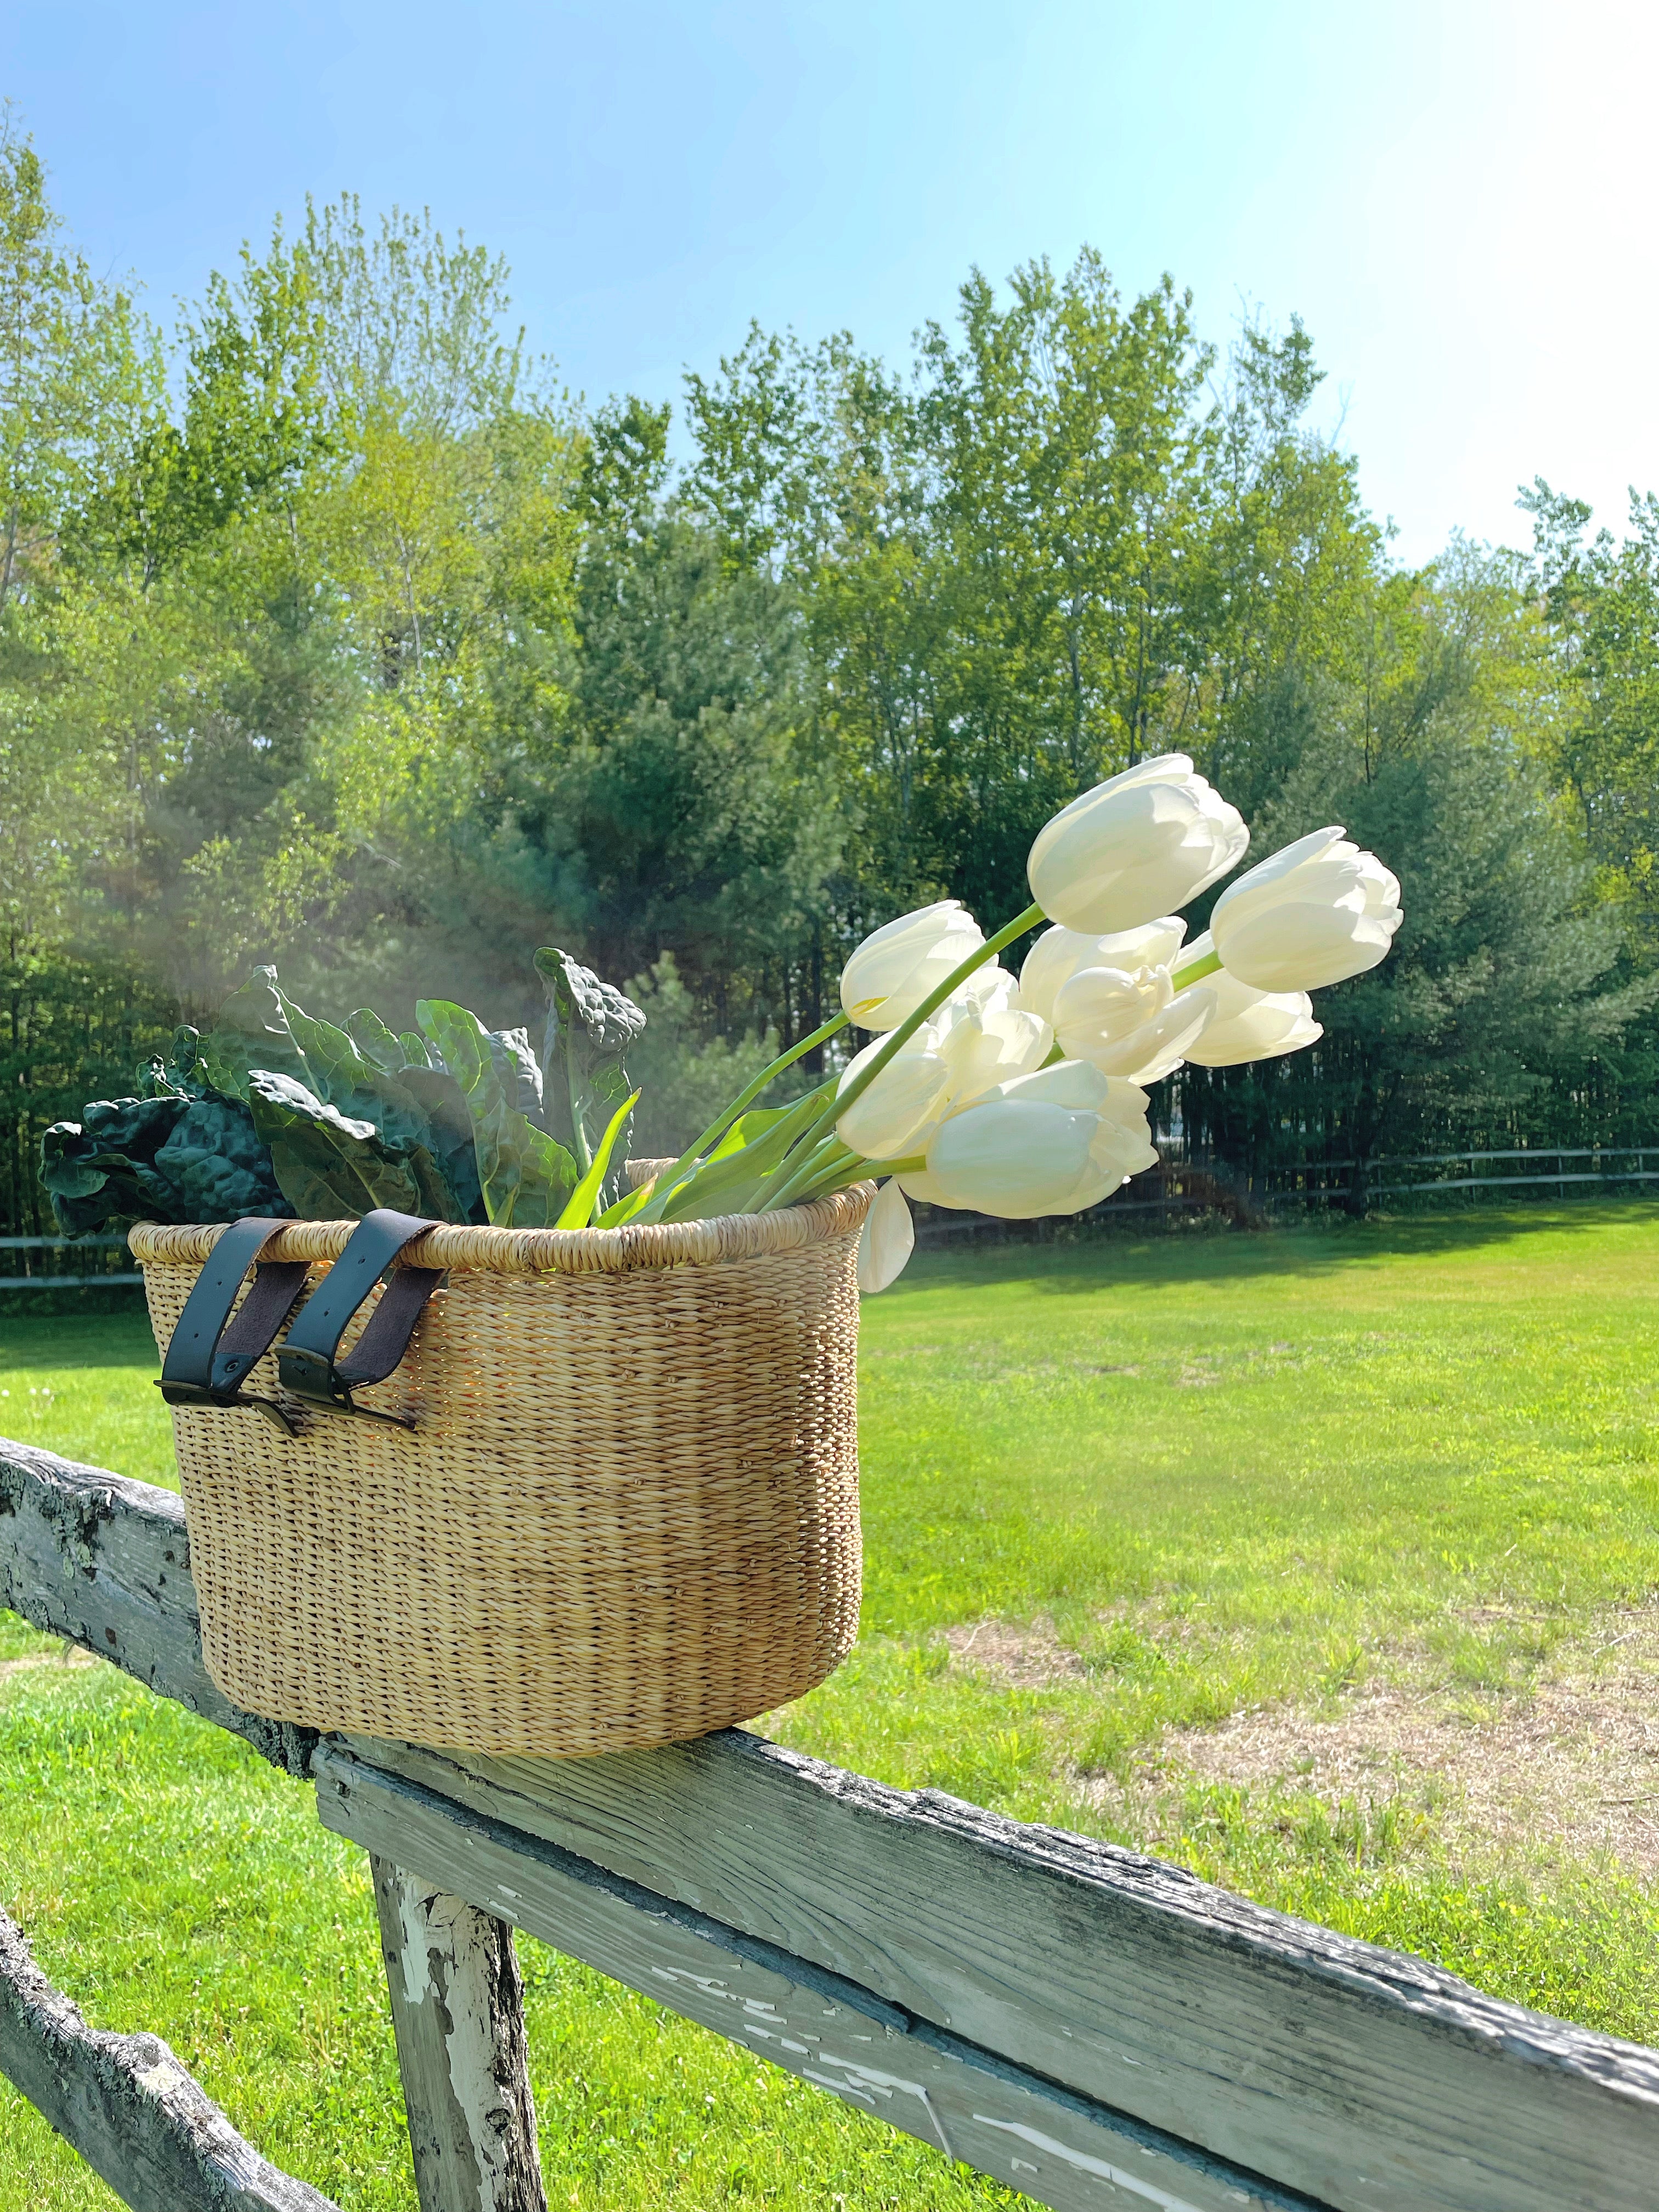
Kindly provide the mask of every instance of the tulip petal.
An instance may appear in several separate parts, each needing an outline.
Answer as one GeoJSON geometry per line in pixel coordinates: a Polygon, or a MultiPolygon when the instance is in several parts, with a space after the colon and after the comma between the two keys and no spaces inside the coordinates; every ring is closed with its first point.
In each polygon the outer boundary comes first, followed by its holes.
{"type": "Polygon", "coordinates": [[[902,1272],[915,1248],[914,1224],[898,1180],[890,1178],[881,1185],[860,1234],[857,1259],[857,1281],[861,1295],[875,1295],[884,1290],[902,1272]]]}
{"type": "Polygon", "coordinates": [[[977,924],[958,900],[946,900],[896,918],[866,937],[847,962],[841,980],[841,1002],[849,1018],[864,1028],[884,1031],[896,1027],[913,1012],[984,939],[977,924]]]}

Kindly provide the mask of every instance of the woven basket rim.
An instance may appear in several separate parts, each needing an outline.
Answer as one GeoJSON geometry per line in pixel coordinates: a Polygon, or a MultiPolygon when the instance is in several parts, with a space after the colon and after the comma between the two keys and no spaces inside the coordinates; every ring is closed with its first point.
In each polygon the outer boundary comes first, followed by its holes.
{"type": "MultiPolygon", "coordinates": [[[[526,1230],[442,1224],[406,1248],[395,1264],[453,1270],[471,1269],[509,1275],[608,1274],[728,1262],[799,1249],[859,1231],[875,1194],[874,1182],[863,1182],[826,1197],[770,1213],[723,1216],[690,1222],[580,1231],[526,1230]]],[[[128,1246],[140,1264],[203,1264],[231,1224],[138,1224],[129,1231],[128,1246]]],[[[296,1221],[273,1238],[266,1259],[325,1263],[337,1257],[357,1223],[296,1221]]]]}

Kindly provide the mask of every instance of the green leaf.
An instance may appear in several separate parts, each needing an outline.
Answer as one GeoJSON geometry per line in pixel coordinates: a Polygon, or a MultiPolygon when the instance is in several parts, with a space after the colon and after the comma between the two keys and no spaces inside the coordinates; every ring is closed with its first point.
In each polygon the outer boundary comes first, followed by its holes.
{"type": "Polygon", "coordinates": [[[348,1118],[292,1078],[258,1068],[249,1073],[249,1106],[256,1129],[269,1147],[276,1181],[299,1217],[307,1220],[358,1218],[378,1206],[445,1218],[439,1200],[448,1194],[429,1152],[419,1144],[398,1144],[385,1139],[371,1122],[348,1118]]]}
{"type": "Polygon", "coordinates": [[[555,1225],[562,1231],[587,1228],[605,1175],[613,1148],[640,1095],[637,1091],[624,1101],[610,1121],[591,1164],[555,1225]]]}
{"type": "Polygon", "coordinates": [[[452,1193],[455,1211],[444,1218],[477,1223],[486,1221],[471,1117],[459,1085],[447,1072],[422,1064],[402,1067],[398,1079],[424,1112],[427,1132],[425,1142],[452,1193]]]}
{"type": "Polygon", "coordinates": [[[194,1099],[176,1091],[159,1097],[91,1102],[80,1121],[55,1123],[42,1137],[40,1172],[60,1228],[69,1237],[140,1222],[230,1221],[248,1214],[286,1215],[289,1212],[246,1103],[219,1098],[194,1099]]]}
{"type": "MultiPolygon", "coordinates": [[[[360,1008],[348,1017],[344,1028],[360,1052],[385,1073],[397,1074],[405,1063],[406,1056],[402,1042],[372,1009],[360,1008]]],[[[417,1056],[416,1065],[426,1065],[423,1048],[417,1056]]]]}
{"type": "MultiPolygon", "coordinates": [[[[340,1218],[363,1212],[360,1186],[396,1184],[410,1194],[406,1200],[375,1199],[370,1204],[398,1205],[447,1220],[468,1221],[482,1210],[477,1173],[464,1103],[452,1085],[421,1090],[402,1078],[402,1046],[386,1024],[366,1008],[351,1018],[374,1051],[366,1051],[352,1031],[310,1015],[282,992],[273,967],[262,967],[222,1006],[214,1028],[196,1049],[196,1061],[218,1089],[252,1103],[257,1073],[281,1077],[347,1123],[368,1125],[397,1170],[384,1167],[363,1178],[329,1164],[323,1181],[332,1200],[309,1179],[308,1160],[321,1174],[321,1138],[301,1139],[291,1127],[283,1133],[282,1160],[272,1167],[276,1182],[307,1218],[340,1218]]],[[[266,1092],[255,1115],[256,1126],[271,1127],[276,1094],[266,1092]]],[[[420,1073],[428,1073],[422,1045],[420,1073]]]]}
{"type": "Polygon", "coordinates": [[[648,1218],[672,1222],[708,1218],[716,1212],[742,1210],[765,1188],[767,1177],[784,1161],[792,1144],[810,1128],[834,1086],[832,1078],[786,1109],[762,1109],[758,1115],[745,1115],[739,1125],[763,1119],[764,1126],[752,1139],[731,1151],[724,1139],[714,1154],[666,1190],[653,1194],[648,1218]]]}
{"type": "Polygon", "coordinates": [[[248,981],[222,1006],[213,1028],[199,1042],[200,1069],[214,1089],[224,1095],[247,1100],[249,1072],[257,1067],[305,1083],[308,1073],[304,1054],[293,1035],[273,966],[256,967],[248,981]]]}
{"type": "MultiPolygon", "coordinates": [[[[584,1173],[591,1163],[597,1133],[611,1121],[632,1088],[624,1064],[624,1053],[643,1031],[646,1016],[632,1001],[560,948],[544,946],[535,954],[535,965],[548,994],[548,1015],[542,1060],[547,1127],[568,1143],[584,1173]]],[[[627,1156],[625,1145],[617,1161],[617,1179],[627,1156]]]]}
{"type": "Polygon", "coordinates": [[[559,1217],[580,1178],[571,1153],[529,1119],[523,1101],[539,1104],[540,1079],[523,1030],[491,1033],[467,1010],[450,1001],[421,1000],[416,1012],[422,1033],[459,1086],[470,1116],[483,1206],[492,1224],[526,1227],[550,1226],[559,1217]]]}

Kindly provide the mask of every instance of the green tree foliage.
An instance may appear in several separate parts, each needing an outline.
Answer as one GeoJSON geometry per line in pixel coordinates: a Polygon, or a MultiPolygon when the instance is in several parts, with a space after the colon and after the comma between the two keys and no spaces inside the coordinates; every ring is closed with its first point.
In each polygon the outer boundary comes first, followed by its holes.
{"type": "Polygon", "coordinates": [[[1150,751],[1186,749],[1246,811],[1257,854],[1331,819],[1378,848],[1402,877],[1407,919],[1394,961],[1321,1000],[1326,1039],[1282,1066],[1184,1075],[1159,1095],[1164,1121],[1237,1163],[1494,1139],[1657,1134],[1659,507],[1638,499],[1621,541],[1541,483],[1525,496],[1536,538],[1528,557],[1456,544],[1422,571],[1400,568],[1358,497],[1354,457],[1308,428],[1320,378],[1308,333],[1247,320],[1221,358],[1172,281],[1126,297],[1097,254],[965,283],[953,323],[927,325],[902,369],[837,334],[814,346],[756,327],[714,375],[688,377],[679,465],[666,403],[629,395],[584,411],[526,348],[498,258],[404,211],[373,222],[350,198],[316,207],[212,281],[165,344],[118,289],[97,283],[61,237],[33,148],[14,125],[0,138],[0,866],[9,1218],[35,1224],[27,1163],[41,1120],[112,1089],[177,1017],[201,1022],[252,964],[270,961],[326,1012],[372,1002],[402,1026],[435,989],[505,1030],[539,1016],[535,948],[554,943],[635,988],[654,1020],[638,1049],[641,1149],[677,1147],[735,1074],[817,1025],[849,943],[906,906],[956,894],[993,927],[1024,906],[1025,849],[1056,805],[1150,751]]]}

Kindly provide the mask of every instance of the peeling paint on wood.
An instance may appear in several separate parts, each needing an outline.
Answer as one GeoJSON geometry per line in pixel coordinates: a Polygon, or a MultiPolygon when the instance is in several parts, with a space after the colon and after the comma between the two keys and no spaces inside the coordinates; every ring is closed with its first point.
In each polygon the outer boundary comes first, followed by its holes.
{"type": "Polygon", "coordinates": [[[480,1899],[492,1912],[921,2140],[1064,2212],[1094,2212],[1103,2205],[1163,2206],[1165,2212],[1322,2212],[1311,2201],[1028,2074],[825,1972],[534,1838],[520,1834],[326,1745],[319,1753],[319,1807],[325,1824],[379,1855],[394,1850],[432,1887],[480,1899]]]}
{"type": "Polygon", "coordinates": [[[279,2172],[243,2140],[161,2039],[150,2034],[122,2035],[92,2030],[71,2000],[55,1989],[34,1962],[21,1929],[0,1911],[0,2069],[135,2212],[338,2212],[331,2201],[307,2185],[279,2172]]]}
{"type": "Polygon", "coordinates": [[[419,1880],[378,1852],[371,1863],[417,2188],[423,2212],[547,2212],[538,2164],[534,2105],[530,2086],[520,1981],[510,1929],[500,1919],[419,1880]]]}

